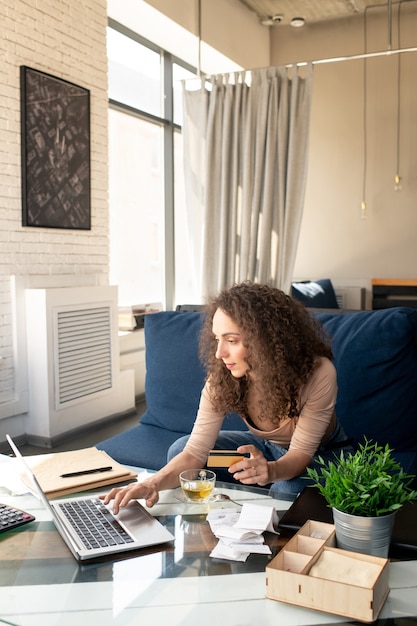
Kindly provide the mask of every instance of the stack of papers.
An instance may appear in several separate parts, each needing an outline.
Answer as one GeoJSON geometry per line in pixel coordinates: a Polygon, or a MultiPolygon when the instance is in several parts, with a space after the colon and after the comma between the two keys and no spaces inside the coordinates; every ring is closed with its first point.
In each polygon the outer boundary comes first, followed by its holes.
{"type": "MultiPolygon", "coordinates": [[[[114,484],[128,482],[137,479],[137,474],[130,469],[120,464],[113,459],[104,451],[92,447],[78,450],[24,457],[26,461],[33,471],[48,499],[114,484]]],[[[32,484],[29,477],[22,473],[20,479],[32,490],[32,484]]]]}
{"type": "Polygon", "coordinates": [[[271,554],[269,546],[265,545],[263,532],[267,531],[278,534],[276,529],[278,525],[278,516],[276,510],[272,507],[248,503],[244,503],[241,512],[229,509],[211,509],[207,516],[212,532],[220,540],[211,553],[212,557],[245,562],[250,553],[271,554]]]}

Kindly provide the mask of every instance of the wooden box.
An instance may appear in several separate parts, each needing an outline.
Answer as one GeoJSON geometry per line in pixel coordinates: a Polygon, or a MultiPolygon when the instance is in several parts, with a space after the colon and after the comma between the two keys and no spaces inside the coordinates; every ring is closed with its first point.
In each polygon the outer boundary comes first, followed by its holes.
{"type": "Polygon", "coordinates": [[[266,567],[266,597],[272,599],[369,623],[376,620],[389,592],[389,563],[388,559],[337,549],[334,525],[309,520],[266,567]]]}

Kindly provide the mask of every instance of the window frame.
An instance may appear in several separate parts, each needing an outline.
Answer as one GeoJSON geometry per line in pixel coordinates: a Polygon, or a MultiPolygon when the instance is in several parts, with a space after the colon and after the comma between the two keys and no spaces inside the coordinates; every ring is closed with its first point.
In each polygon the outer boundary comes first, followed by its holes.
{"type": "Polygon", "coordinates": [[[182,59],[174,55],[113,19],[108,18],[108,27],[159,54],[161,61],[162,80],[161,81],[162,117],[147,112],[118,101],[113,98],[109,98],[108,103],[109,108],[160,126],[163,132],[164,202],[164,246],[165,250],[164,273],[164,295],[165,307],[168,311],[174,308],[175,300],[175,201],[174,178],[174,132],[182,132],[182,126],[174,121],[174,98],[173,69],[174,65],[178,65],[197,76],[197,69],[182,59]]]}

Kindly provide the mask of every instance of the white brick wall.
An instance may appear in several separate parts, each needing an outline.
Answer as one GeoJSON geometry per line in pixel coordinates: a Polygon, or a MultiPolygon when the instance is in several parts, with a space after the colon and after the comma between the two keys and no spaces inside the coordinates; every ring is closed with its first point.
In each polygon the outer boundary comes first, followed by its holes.
{"type": "Polygon", "coordinates": [[[108,282],[108,207],[107,192],[108,184],[107,163],[107,75],[106,46],[107,0],[2,0],[0,7],[0,418],[15,414],[17,364],[14,357],[11,276],[45,276],[45,280],[61,276],[64,283],[71,275],[75,283],[80,275],[86,285],[86,275],[91,275],[91,284],[108,282]],[[90,89],[91,131],[91,231],[22,227],[21,212],[20,111],[20,65],[27,65],[90,89]]]}

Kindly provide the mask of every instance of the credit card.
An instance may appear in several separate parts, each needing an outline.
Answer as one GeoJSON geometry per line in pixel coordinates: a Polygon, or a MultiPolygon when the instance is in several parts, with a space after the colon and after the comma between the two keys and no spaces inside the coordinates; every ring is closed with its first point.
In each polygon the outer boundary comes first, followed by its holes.
{"type": "Polygon", "coordinates": [[[216,467],[223,468],[227,468],[248,456],[233,450],[210,450],[207,462],[207,467],[210,468],[216,467]]]}

